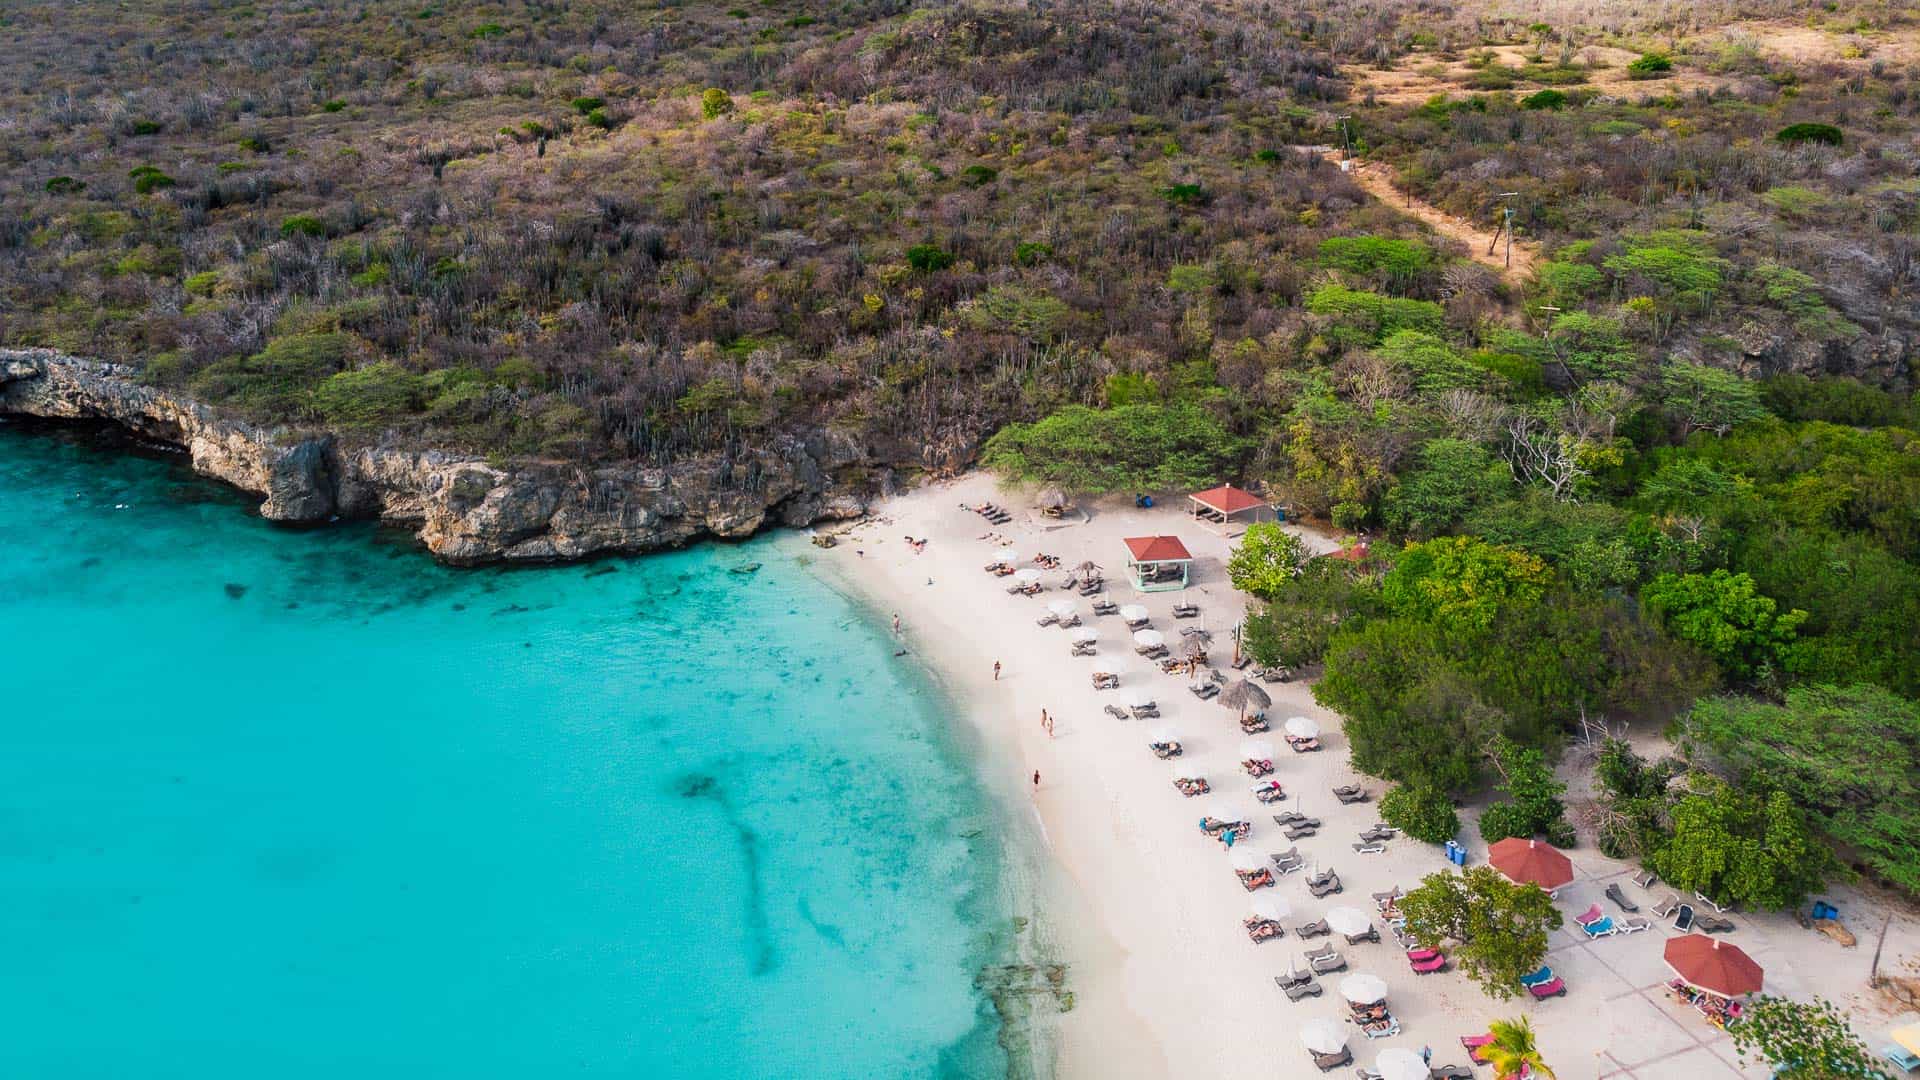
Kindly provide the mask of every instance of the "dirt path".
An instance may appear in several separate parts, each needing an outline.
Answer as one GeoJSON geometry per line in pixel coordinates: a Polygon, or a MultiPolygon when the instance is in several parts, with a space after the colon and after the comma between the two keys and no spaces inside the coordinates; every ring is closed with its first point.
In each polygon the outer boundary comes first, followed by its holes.
{"type": "MultiPolygon", "coordinates": [[[[1516,240],[1511,246],[1511,266],[1508,265],[1505,239],[1495,245],[1496,221],[1480,224],[1452,215],[1434,205],[1408,195],[1394,185],[1394,169],[1383,163],[1356,160],[1347,173],[1363,190],[1396,211],[1422,221],[1439,234],[1464,244],[1473,260],[1496,271],[1511,285],[1520,286],[1529,278],[1540,253],[1534,242],[1516,240]]],[[[1338,149],[1331,147],[1302,147],[1334,163],[1339,160],[1338,149]]]]}

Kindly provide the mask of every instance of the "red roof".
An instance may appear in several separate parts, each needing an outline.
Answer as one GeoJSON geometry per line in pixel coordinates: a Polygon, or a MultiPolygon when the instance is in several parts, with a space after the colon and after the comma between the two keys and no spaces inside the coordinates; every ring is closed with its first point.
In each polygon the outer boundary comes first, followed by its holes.
{"type": "Polygon", "coordinates": [[[1268,505],[1263,500],[1244,490],[1230,485],[1222,485],[1215,488],[1193,494],[1189,497],[1220,513],[1228,515],[1268,505]]]}
{"type": "Polygon", "coordinates": [[[1669,966],[1685,981],[1697,987],[1722,996],[1731,997],[1757,992],[1763,987],[1762,968],[1737,946],[1697,933],[1668,939],[1664,949],[1664,957],[1669,966]]]}
{"type": "Polygon", "coordinates": [[[1126,538],[1124,541],[1136,562],[1190,561],[1192,557],[1182,542],[1175,536],[1163,535],[1162,536],[1126,538]]]}
{"type": "Polygon", "coordinates": [[[1489,862],[1500,872],[1517,883],[1531,883],[1550,891],[1566,885],[1574,879],[1571,864],[1566,856],[1548,845],[1535,840],[1512,837],[1495,842],[1489,849],[1489,862]]]}

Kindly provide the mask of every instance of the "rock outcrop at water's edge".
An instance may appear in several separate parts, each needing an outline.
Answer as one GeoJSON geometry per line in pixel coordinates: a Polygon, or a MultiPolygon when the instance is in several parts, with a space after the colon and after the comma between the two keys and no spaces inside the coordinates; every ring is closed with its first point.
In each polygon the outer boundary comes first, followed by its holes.
{"type": "Polygon", "coordinates": [[[685,544],[702,537],[743,538],[768,525],[798,526],[863,514],[866,493],[835,478],[870,461],[857,444],[825,433],[744,452],[736,458],[705,457],[654,469],[629,463],[598,466],[556,462],[520,462],[499,467],[479,458],[439,451],[349,445],[332,434],[259,427],[226,417],[192,399],[137,383],[131,368],[77,358],[49,350],[0,350],[0,414],[113,422],[146,438],[183,448],[197,471],[262,497],[261,515],[279,522],[310,524],[350,518],[376,518],[413,528],[434,556],[455,563],[570,560],[603,553],[637,553],[685,544]]]}

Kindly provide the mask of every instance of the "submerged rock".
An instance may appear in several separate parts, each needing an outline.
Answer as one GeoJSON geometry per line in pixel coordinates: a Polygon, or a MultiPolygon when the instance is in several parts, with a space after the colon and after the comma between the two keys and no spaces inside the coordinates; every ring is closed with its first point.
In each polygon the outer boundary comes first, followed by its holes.
{"type": "Polygon", "coordinates": [[[0,350],[0,414],[111,422],[147,439],[186,450],[196,470],[261,498],[260,513],[270,520],[304,525],[367,517],[413,528],[431,554],[452,563],[564,561],[605,553],[637,553],[678,546],[709,536],[740,538],[772,525],[800,526],[864,514],[867,488],[836,480],[835,475],[864,475],[874,464],[851,439],[823,432],[721,456],[694,458],[659,469],[634,463],[598,465],[534,460],[501,465],[445,451],[345,445],[333,433],[246,424],[181,395],[139,384],[133,369],[40,349],[0,350]]]}

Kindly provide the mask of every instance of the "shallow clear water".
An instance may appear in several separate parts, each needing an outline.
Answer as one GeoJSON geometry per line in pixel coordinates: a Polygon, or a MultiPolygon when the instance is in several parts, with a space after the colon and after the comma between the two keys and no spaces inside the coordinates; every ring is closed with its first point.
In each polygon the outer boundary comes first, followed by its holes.
{"type": "Polygon", "coordinates": [[[937,698],[866,615],[800,568],[807,548],[786,540],[539,571],[450,571],[370,527],[292,533],[261,522],[239,500],[167,463],[0,424],[0,1003],[0,1074],[25,1077],[655,1076],[980,1077],[1006,1074],[993,1012],[972,985],[1007,924],[997,817],[940,719],[937,698]]]}

